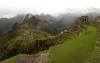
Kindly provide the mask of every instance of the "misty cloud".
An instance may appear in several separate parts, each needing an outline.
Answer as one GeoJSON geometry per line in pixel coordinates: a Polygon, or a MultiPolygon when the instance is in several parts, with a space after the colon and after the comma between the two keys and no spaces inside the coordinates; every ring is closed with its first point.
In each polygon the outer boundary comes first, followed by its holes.
{"type": "Polygon", "coordinates": [[[1,9],[0,12],[0,18],[8,18],[13,17],[19,14],[23,14],[26,13],[22,10],[14,9],[1,9]]]}

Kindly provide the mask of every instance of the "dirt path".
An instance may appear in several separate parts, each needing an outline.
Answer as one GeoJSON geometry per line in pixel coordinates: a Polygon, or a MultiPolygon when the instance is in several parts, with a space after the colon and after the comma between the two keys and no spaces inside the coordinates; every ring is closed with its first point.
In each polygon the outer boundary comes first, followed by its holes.
{"type": "Polygon", "coordinates": [[[36,60],[32,62],[34,63],[42,63],[47,62],[48,54],[40,54],[40,56],[39,56],[35,59],[36,60]]]}
{"type": "Polygon", "coordinates": [[[47,62],[48,57],[48,53],[44,53],[37,55],[33,56],[29,56],[29,55],[25,57],[21,57],[16,60],[15,63],[42,63],[47,62]]]}

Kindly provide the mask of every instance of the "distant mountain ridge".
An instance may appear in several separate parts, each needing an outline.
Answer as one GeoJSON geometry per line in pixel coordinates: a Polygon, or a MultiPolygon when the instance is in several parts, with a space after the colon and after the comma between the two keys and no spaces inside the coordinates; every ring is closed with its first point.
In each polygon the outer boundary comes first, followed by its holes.
{"type": "Polygon", "coordinates": [[[11,30],[11,29],[13,25],[13,24],[17,22],[17,23],[21,23],[23,21],[24,15],[18,15],[12,18],[0,18],[0,36],[1,36],[9,30],[11,30]]]}
{"type": "MultiPolygon", "coordinates": [[[[67,27],[71,26],[73,22],[77,19],[77,17],[84,15],[88,16],[90,22],[93,21],[91,22],[96,21],[96,18],[97,20],[100,16],[100,12],[98,11],[99,12],[95,12],[95,10],[92,11],[85,14],[81,14],[75,13],[77,14],[70,13],[66,14],[65,12],[65,14],[61,14],[61,15],[54,17],[56,16],[52,16],[47,14],[48,15],[42,14],[38,15],[38,14],[35,15],[29,14],[30,16],[34,16],[41,22],[37,23],[39,24],[38,29],[40,25],[40,27],[45,25],[42,24],[45,23],[47,24],[47,21],[49,26],[54,28],[56,32],[57,29],[57,32],[61,32],[65,27],[67,27]]],[[[0,18],[0,36],[4,36],[2,35],[7,32],[9,29],[10,31],[14,23],[16,23],[16,22],[20,24],[24,21],[24,18],[26,20],[28,18],[24,17],[27,15],[24,14],[22,15],[18,15],[12,18],[0,18]]]]}

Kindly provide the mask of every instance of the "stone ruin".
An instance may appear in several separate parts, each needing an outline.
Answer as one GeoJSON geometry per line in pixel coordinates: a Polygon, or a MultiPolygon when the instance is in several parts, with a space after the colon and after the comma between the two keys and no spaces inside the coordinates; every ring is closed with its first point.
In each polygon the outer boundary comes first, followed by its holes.
{"type": "Polygon", "coordinates": [[[81,16],[80,18],[79,16],[72,26],[71,31],[75,32],[79,32],[78,33],[82,31],[82,26],[89,23],[88,20],[88,16],[81,16]]]}
{"type": "Polygon", "coordinates": [[[79,17],[79,20],[83,23],[88,23],[88,16],[83,16],[79,17]]]}
{"type": "Polygon", "coordinates": [[[75,24],[80,24],[78,25],[87,24],[89,23],[88,16],[80,16],[82,17],[78,17],[78,18],[75,22],[75,24]]]}

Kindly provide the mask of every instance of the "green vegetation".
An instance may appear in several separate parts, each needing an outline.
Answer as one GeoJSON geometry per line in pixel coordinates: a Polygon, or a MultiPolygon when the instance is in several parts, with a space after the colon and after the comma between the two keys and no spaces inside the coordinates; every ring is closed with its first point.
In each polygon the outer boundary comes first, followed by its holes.
{"type": "MultiPolygon", "coordinates": [[[[2,39],[2,43],[0,43],[1,47],[0,45],[0,61],[3,61],[3,63],[16,63],[16,60],[19,60],[23,58],[27,58],[24,60],[23,61],[27,63],[31,63],[26,61],[25,60],[28,59],[32,59],[32,60],[30,61],[37,63],[56,63],[100,63],[100,34],[98,32],[100,31],[98,31],[100,27],[99,22],[100,24],[100,20],[97,20],[97,22],[90,24],[88,21],[88,17],[86,16],[82,16],[80,21],[75,21],[75,22],[72,26],[67,28],[68,27],[62,26],[64,25],[59,22],[55,22],[55,23],[50,20],[50,19],[46,21],[44,20],[42,21],[35,17],[36,16],[31,16],[27,15],[24,20],[23,23],[20,24],[16,23],[13,25],[12,30],[8,31],[2,39]],[[48,61],[47,62],[43,62],[43,60],[47,60],[48,58],[48,61]],[[90,25],[94,25],[96,27],[94,27],[90,25]],[[49,49],[50,46],[54,46],[52,47],[49,49]],[[30,54],[32,56],[29,58],[30,54]],[[97,27],[98,29],[94,28],[97,27]],[[33,60],[33,57],[35,59],[33,60]],[[50,21],[52,22],[49,22],[50,21]]],[[[2,32],[1,28],[0,31],[2,32]]],[[[21,62],[20,60],[18,63],[21,62]]],[[[1,35],[2,37],[2,34],[1,35]]]]}
{"type": "Polygon", "coordinates": [[[46,43],[47,45],[50,44],[45,42],[48,42],[44,40],[47,40],[48,36],[51,36],[48,34],[43,32],[37,31],[37,30],[30,27],[26,25],[17,25],[19,26],[14,26],[12,31],[9,31],[7,35],[5,37],[3,43],[4,43],[2,48],[0,52],[0,56],[2,59],[6,59],[15,55],[20,54],[32,54],[37,52],[42,49],[46,49],[49,47],[45,46],[46,43]],[[42,42],[44,45],[42,45],[41,47],[42,42]],[[37,45],[38,43],[38,47],[37,45]]]}
{"type": "Polygon", "coordinates": [[[94,50],[90,58],[83,63],[100,63],[100,34],[99,32],[99,36],[96,42],[96,45],[94,50]]]}
{"type": "Polygon", "coordinates": [[[95,45],[97,37],[98,37],[98,33],[97,29],[91,26],[90,26],[87,28],[86,29],[80,37],[77,37],[72,39],[67,42],[66,43],[66,39],[65,42],[63,44],[55,46],[51,48],[50,49],[50,55],[49,58],[50,56],[50,61],[48,62],[53,63],[82,63],[87,59],[90,57],[95,45]]]}
{"type": "Polygon", "coordinates": [[[4,62],[3,60],[2,63],[15,63],[16,59],[19,59],[17,58],[28,56],[25,54],[20,54],[18,55],[17,55],[8,59],[7,58],[4,62]]]}

